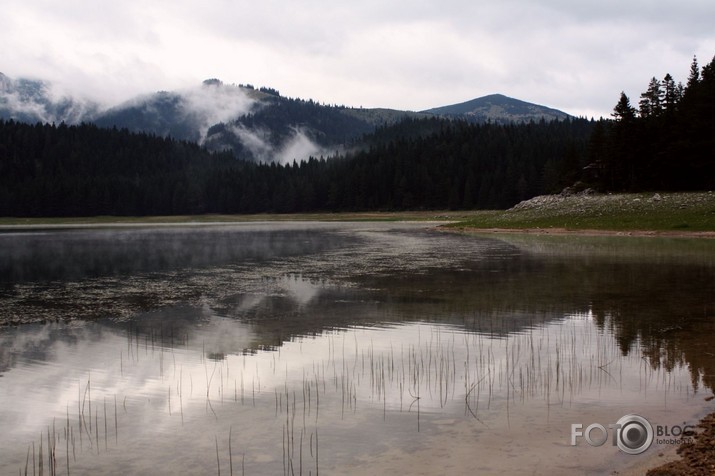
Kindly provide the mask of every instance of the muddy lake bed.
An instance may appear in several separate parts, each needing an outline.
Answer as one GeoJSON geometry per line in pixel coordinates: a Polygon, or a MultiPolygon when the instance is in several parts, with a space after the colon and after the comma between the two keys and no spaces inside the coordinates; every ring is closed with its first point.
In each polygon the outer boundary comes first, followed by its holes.
{"type": "Polygon", "coordinates": [[[572,424],[612,424],[628,413],[642,415],[654,426],[692,426],[710,410],[715,368],[715,239],[446,234],[428,223],[279,223],[43,229],[6,229],[0,232],[0,341],[0,474],[125,474],[483,474],[527,472],[533,474],[601,474],[628,469],[670,445],[657,439],[644,453],[630,456],[609,443],[593,447],[581,438],[572,446],[572,424]]]}

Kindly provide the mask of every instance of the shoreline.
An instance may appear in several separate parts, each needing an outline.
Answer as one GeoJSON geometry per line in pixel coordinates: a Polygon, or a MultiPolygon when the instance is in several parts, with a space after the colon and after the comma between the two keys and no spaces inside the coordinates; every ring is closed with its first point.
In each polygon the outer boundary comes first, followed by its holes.
{"type": "Polygon", "coordinates": [[[652,452],[652,454],[647,455],[646,458],[635,462],[619,470],[614,470],[609,474],[620,476],[642,476],[653,470],[668,464],[680,461],[680,456],[678,453],[679,446],[673,445],[670,446],[647,450],[652,452]]]}
{"type": "Polygon", "coordinates": [[[429,224],[432,230],[440,231],[474,234],[510,234],[568,236],[603,236],[626,237],[686,238],[715,239],[715,231],[654,230],[650,229],[623,230],[607,229],[574,229],[563,227],[551,227],[547,228],[535,227],[488,227],[460,226],[458,219],[436,217],[424,218],[411,217],[406,219],[390,216],[386,221],[385,216],[368,217],[362,215],[354,217],[326,218],[316,217],[305,218],[303,217],[274,219],[263,217],[255,220],[215,221],[118,221],[114,222],[90,221],[79,223],[46,223],[0,224],[0,233],[9,232],[99,228],[113,228],[126,229],[150,227],[168,228],[177,227],[223,226],[274,223],[299,223],[382,222],[387,221],[429,224]]]}
{"type": "Polygon", "coordinates": [[[519,234],[572,236],[616,236],[651,237],[674,238],[696,238],[715,239],[715,231],[686,231],[664,230],[624,230],[590,229],[548,228],[498,228],[494,227],[486,228],[482,228],[466,226],[441,226],[436,229],[447,231],[453,231],[474,234],[519,234]]]}
{"type": "MultiPolygon", "coordinates": [[[[649,458],[645,461],[652,464],[639,466],[640,469],[647,469],[646,476],[661,476],[710,475],[715,474],[715,411],[700,419],[697,425],[697,430],[690,441],[681,443],[680,445],[669,448],[664,458],[657,467],[655,458],[649,458]]],[[[713,397],[706,397],[706,402],[712,401],[713,397]]]]}
{"type": "Polygon", "coordinates": [[[211,213],[189,215],[121,216],[104,215],[77,217],[0,217],[0,232],[8,230],[48,228],[157,226],[198,225],[219,225],[235,223],[312,221],[317,222],[402,222],[406,221],[439,224],[442,230],[449,229],[472,233],[511,233],[549,235],[625,236],[676,238],[715,238],[715,191],[702,192],[622,193],[611,194],[585,193],[566,195],[549,195],[537,196],[521,202],[508,209],[474,210],[399,210],[345,211],[335,212],[321,211],[298,213],[221,214],[211,213]]]}

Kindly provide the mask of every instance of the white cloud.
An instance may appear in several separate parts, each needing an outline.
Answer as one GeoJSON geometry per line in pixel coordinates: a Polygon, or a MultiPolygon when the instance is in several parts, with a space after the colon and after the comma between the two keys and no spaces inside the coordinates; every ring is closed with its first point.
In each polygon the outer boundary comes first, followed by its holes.
{"type": "Polygon", "coordinates": [[[278,150],[276,154],[277,161],[283,164],[295,161],[299,162],[307,159],[311,157],[317,157],[324,154],[323,149],[317,144],[312,141],[302,129],[294,128],[291,136],[278,150]]]}
{"type": "Polygon", "coordinates": [[[256,102],[246,94],[238,87],[209,84],[181,91],[181,96],[184,100],[184,113],[191,118],[192,122],[197,125],[202,142],[206,137],[206,133],[211,126],[220,123],[226,123],[248,113],[253,109],[256,102]]]}
{"type": "Polygon", "coordinates": [[[234,125],[229,130],[240,139],[243,146],[247,148],[257,161],[268,163],[273,162],[284,164],[306,160],[310,158],[330,155],[333,151],[328,151],[310,139],[305,131],[297,127],[292,128],[290,136],[282,143],[276,146],[272,146],[272,138],[270,132],[260,129],[248,129],[240,125],[234,125]]]}
{"type": "Polygon", "coordinates": [[[73,97],[71,93],[56,85],[42,81],[14,80],[3,75],[0,79],[0,91],[3,95],[0,99],[0,107],[6,107],[15,113],[16,117],[24,120],[55,123],[64,122],[73,123],[90,113],[96,111],[96,105],[89,101],[73,97]]]}
{"type": "Polygon", "coordinates": [[[638,95],[651,77],[670,72],[683,81],[693,54],[697,54],[704,65],[715,53],[715,31],[711,25],[715,12],[715,1],[697,0],[655,4],[649,1],[506,0],[498,2],[450,0],[439,2],[423,0],[305,1],[187,0],[140,2],[25,0],[4,0],[0,24],[0,70],[12,77],[37,76],[112,102],[140,93],[189,87],[208,77],[218,77],[227,82],[245,82],[276,87],[288,95],[341,104],[419,109],[452,103],[495,92],[572,111],[608,114],[622,89],[638,95]]]}
{"type": "Polygon", "coordinates": [[[240,125],[236,125],[229,130],[238,137],[242,145],[247,148],[256,159],[258,161],[265,162],[269,162],[273,161],[273,148],[270,144],[270,132],[257,129],[250,130],[240,125]]]}

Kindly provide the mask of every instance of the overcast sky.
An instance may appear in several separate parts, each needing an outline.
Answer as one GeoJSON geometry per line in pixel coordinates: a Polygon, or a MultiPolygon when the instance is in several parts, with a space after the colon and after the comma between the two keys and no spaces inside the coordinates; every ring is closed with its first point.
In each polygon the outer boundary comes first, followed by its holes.
{"type": "Polygon", "coordinates": [[[277,88],[284,95],[334,104],[418,110],[455,103],[497,92],[587,117],[609,115],[623,89],[635,104],[652,76],[661,78],[669,71],[677,80],[685,82],[693,55],[697,55],[701,66],[710,62],[715,54],[715,0],[646,1],[642,0],[431,0],[250,0],[0,0],[0,71],[13,78],[24,76],[44,79],[108,102],[116,102],[137,94],[188,87],[215,76],[227,83],[246,83],[277,88]]]}

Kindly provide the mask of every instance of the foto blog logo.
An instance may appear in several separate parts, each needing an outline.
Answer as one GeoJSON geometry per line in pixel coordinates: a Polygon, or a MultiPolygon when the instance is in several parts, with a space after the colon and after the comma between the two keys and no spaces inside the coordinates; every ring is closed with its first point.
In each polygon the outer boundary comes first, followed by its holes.
{"type": "Polygon", "coordinates": [[[603,425],[596,423],[591,424],[584,429],[582,424],[571,424],[571,445],[576,446],[577,438],[584,438],[589,445],[596,447],[604,445],[609,439],[609,431],[610,429],[612,445],[617,447],[623,452],[631,455],[635,455],[643,453],[650,447],[653,442],[654,436],[654,431],[653,427],[647,419],[639,415],[633,414],[629,414],[620,418],[617,423],[608,425],[608,429],[603,425]]]}

